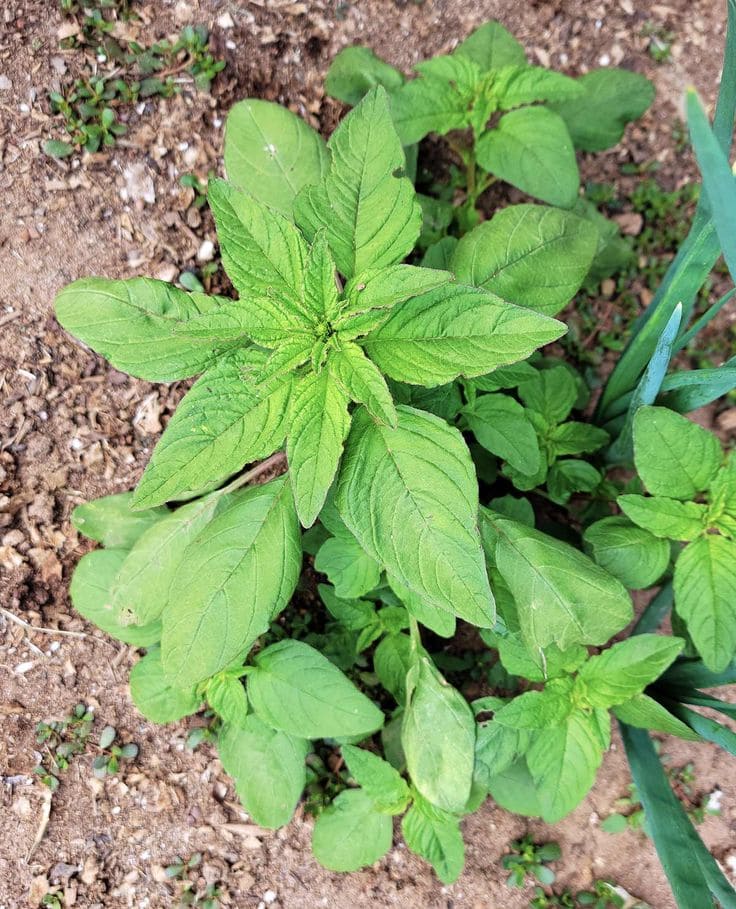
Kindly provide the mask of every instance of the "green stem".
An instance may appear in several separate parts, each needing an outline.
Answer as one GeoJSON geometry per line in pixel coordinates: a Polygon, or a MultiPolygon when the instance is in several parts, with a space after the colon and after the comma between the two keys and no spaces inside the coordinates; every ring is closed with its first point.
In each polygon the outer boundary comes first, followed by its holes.
{"type": "Polygon", "coordinates": [[[409,627],[412,644],[415,651],[418,651],[422,649],[422,645],[421,634],[418,622],[413,616],[409,615],[409,627]]]}

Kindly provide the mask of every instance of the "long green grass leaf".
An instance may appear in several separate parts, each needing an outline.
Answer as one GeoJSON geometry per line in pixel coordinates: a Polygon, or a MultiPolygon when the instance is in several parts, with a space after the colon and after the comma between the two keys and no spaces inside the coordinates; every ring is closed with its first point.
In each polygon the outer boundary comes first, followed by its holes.
{"type": "Polygon", "coordinates": [[[714,672],[707,668],[701,659],[688,660],[682,659],[675,662],[662,676],[661,681],[683,688],[708,688],[724,686],[736,683],[736,659],[734,659],[726,669],[720,672],[714,672]]]}
{"type": "Polygon", "coordinates": [[[717,745],[732,755],[736,755],[736,733],[717,721],[701,714],[671,699],[667,699],[662,702],[665,707],[704,739],[717,745]]]}
{"type": "Polygon", "coordinates": [[[703,314],[700,318],[696,320],[688,330],[681,335],[677,342],[674,353],[676,353],[683,349],[693,340],[695,336],[709,324],[721,310],[733,297],[736,292],[736,287],[726,293],[703,314]]]}

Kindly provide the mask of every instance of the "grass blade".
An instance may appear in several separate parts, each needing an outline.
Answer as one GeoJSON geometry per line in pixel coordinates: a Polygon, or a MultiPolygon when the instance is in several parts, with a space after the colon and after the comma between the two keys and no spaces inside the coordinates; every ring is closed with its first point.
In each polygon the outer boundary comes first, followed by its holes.
{"type": "Polygon", "coordinates": [[[652,633],[656,631],[664,619],[669,613],[673,604],[673,586],[671,580],[663,586],[644,609],[632,630],[632,634],[652,633]]]}
{"type": "Polygon", "coordinates": [[[720,672],[714,672],[707,668],[700,659],[678,659],[663,675],[659,681],[682,688],[696,689],[718,687],[736,683],[736,659],[724,670],[720,672]]]}
{"type": "Polygon", "coordinates": [[[733,297],[736,292],[736,288],[733,288],[725,294],[715,303],[684,333],[679,338],[674,352],[677,353],[686,347],[701,330],[705,328],[720,311],[733,297]]]}

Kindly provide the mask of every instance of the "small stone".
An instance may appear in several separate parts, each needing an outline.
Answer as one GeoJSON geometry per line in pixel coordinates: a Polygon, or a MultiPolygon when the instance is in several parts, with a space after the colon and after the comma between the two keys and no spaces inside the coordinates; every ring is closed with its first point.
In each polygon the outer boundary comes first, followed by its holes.
{"type": "Polygon", "coordinates": [[[0,74],[0,91],[10,91],[12,88],[12,83],[10,79],[6,76],[4,74],[0,74]]]}
{"type": "Polygon", "coordinates": [[[196,257],[198,262],[205,263],[211,261],[214,255],[214,243],[210,240],[204,240],[199,249],[196,257]]]}
{"type": "Polygon", "coordinates": [[[603,295],[608,298],[612,297],[615,291],[616,285],[615,280],[608,278],[603,280],[601,284],[601,291],[603,295]]]}
{"type": "Polygon", "coordinates": [[[234,22],[229,12],[225,12],[217,18],[217,24],[220,28],[225,29],[229,29],[234,27],[234,22]]]}

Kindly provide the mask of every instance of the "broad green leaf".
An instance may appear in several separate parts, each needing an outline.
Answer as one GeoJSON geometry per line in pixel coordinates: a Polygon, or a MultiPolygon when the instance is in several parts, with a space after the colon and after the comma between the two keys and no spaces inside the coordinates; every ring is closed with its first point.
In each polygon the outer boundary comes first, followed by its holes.
{"type": "Polygon", "coordinates": [[[477,527],[478,489],[471,458],[459,432],[436,417],[400,405],[397,429],[377,425],[363,409],[356,411],[342,464],[335,501],[342,519],[366,552],[421,599],[427,607],[455,614],[477,625],[492,626],[495,613],[477,527]]]}
{"type": "Polygon", "coordinates": [[[516,469],[524,473],[531,474],[538,470],[540,463],[540,453],[536,431],[525,415],[523,407],[512,397],[501,394],[488,394],[478,398],[465,409],[464,413],[469,426],[479,443],[490,452],[507,461],[516,469]]]}
{"type": "Polygon", "coordinates": [[[528,194],[552,205],[570,209],[577,199],[580,179],[572,142],[564,121],[559,115],[544,107],[529,107],[512,111],[501,118],[496,128],[483,133],[476,146],[477,160],[484,169],[528,194]]]}
{"type": "Polygon", "coordinates": [[[343,444],[350,428],[350,416],[348,410],[348,399],[327,368],[318,373],[311,373],[297,380],[292,395],[290,409],[290,424],[287,441],[287,454],[297,511],[302,525],[308,527],[313,524],[323,505],[338,468],[343,449],[343,444]]]}
{"type": "Polygon", "coordinates": [[[605,721],[594,714],[590,715],[580,710],[574,710],[560,726],[538,732],[527,754],[527,763],[537,791],[542,817],[547,823],[555,823],[575,808],[591,788],[602,759],[604,746],[600,739],[599,723],[610,723],[607,714],[602,711],[605,721]]]}
{"type": "Polygon", "coordinates": [[[409,799],[409,788],[398,772],[388,763],[372,752],[349,745],[343,745],[341,751],[352,777],[373,802],[377,809],[383,813],[394,815],[403,812],[409,799]]]}
{"type": "Polygon", "coordinates": [[[223,508],[229,500],[226,496],[213,495],[197,500],[181,507],[170,513],[144,533],[128,554],[111,588],[113,610],[136,625],[143,626],[159,619],[170,598],[171,588],[183,562],[186,549],[213,517],[215,510],[223,508]]]}
{"type": "Polygon", "coordinates": [[[514,698],[495,713],[494,722],[515,729],[545,729],[563,724],[573,708],[571,697],[572,682],[568,679],[564,679],[557,682],[551,682],[541,691],[536,690],[528,691],[514,698]]]}
{"type": "Polygon", "coordinates": [[[492,392],[504,389],[516,388],[527,380],[536,377],[537,370],[527,362],[522,361],[514,364],[498,368],[487,375],[474,378],[471,382],[472,386],[479,391],[492,392]]]}
{"type": "Polygon", "coordinates": [[[659,539],[648,531],[633,524],[625,518],[617,517],[606,517],[589,526],[584,533],[584,539],[591,551],[596,562],[603,568],[617,578],[629,589],[641,589],[651,586],[660,578],[668,566],[670,558],[670,546],[665,540],[659,539]]]}
{"type": "Polygon", "coordinates": [[[593,452],[604,446],[609,439],[608,433],[596,426],[586,423],[571,421],[555,427],[549,434],[547,438],[549,446],[554,455],[558,457],[593,452]]]}
{"type": "Polygon", "coordinates": [[[636,467],[642,481],[650,493],[688,501],[707,488],[721,464],[721,449],[717,437],[683,416],[665,408],[648,406],[639,408],[634,419],[634,452],[636,467]]]}
{"type": "Polygon", "coordinates": [[[490,793],[496,803],[501,807],[513,813],[533,817],[541,816],[543,810],[535,782],[531,775],[525,758],[521,757],[505,769],[491,776],[489,788],[490,793]]]}
{"type": "Polygon", "coordinates": [[[508,65],[523,66],[526,62],[526,56],[523,46],[496,20],[485,23],[479,27],[457,47],[454,53],[458,55],[467,57],[475,62],[484,71],[496,70],[508,65]]]}
{"type": "Polygon", "coordinates": [[[490,721],[478,723],[476,737],[475,777],[490,790],[495,776],[508,770],[515,761],[528,750],[532,734],[531,730],[505,726],[490,719],[490,721]]]}
{"type": "Polygon", "coordinates": [[[322,228],[316,232],[309,250],[304,276],[304,301],[312,317],[316,321],[318,328],[336,318],[340,308],[335,265],[328,246],[326,229],[322,228]]]}
{"type": "Polygon", "coordinates": [[[421,213],[412,184],[406,177],[398,175],[405,165],[405,157],[389,113],[385,89],[379,87],[370,91],[339,125],[327,143],[331,153],[330,169],[320,183],[304,188],[296,199],[294,212],[297,222],[307,236],[312,237],[321,228],[326,228],[329,245],[341,274],[349,278],[371,268],[385,267],[398,263],[412,250],[421,228],[421,213]]]}
{"type": "Polygon", "coordinates": [[[505,208],[464,236],[454,250],[450,267],[460,282],[481,287],[512,303],[554,316],[570,301],[585,279],[596,251],[597,235],[588,222],[567,211],[536,205],[512,205],[505,208]]]}
{"type": "Polygon", "coordinates": [[[219,674],[208,681],[206,692],[206,698],[209,705],[225,724],[238,728],[244,728],[248,714],[248,701],[242,681],[234,676],[225,674],[219,674]]]}
{"type": "Polygon", "coordinates": [[[440,637],[452,638],[456,630],[456,618],[454,613],[443,609],[439,609],[434,606],[428,605],[424,599],[405,586],[388,572],[387,579],[392,589],[399,598],[409,615],[440,637]]]}
{"type": "MultiPolygon", "coordinates": [[[[168,382],[188,377],[201,372],[214,362],[221,353],[233,345],[231,332],[219,341],[216,330],[206,339],[188,334],[189,326],[196,318],[222,307],[225,300],[199,293],[188,293],[162,281],[144,278],[116,281],[99,278],[85,278],[68,285],[60,291],[55,300],[56,317],[63,327],[109,361],[115,367],[134,376],[151,381],[168,382]]],[[[241,344],[246,340],[242,331],[241,344]]]]}
{"type": "Polygon", "coordinates": [[[245,655],[258,637],[266,631],[272,618],[285,606],[297,583],[302,559],[299,532],[291,489],[287,480],[282,477],[265,484],[233,493],[228,503],[187,547],[178,573],[170,589],[170,598],[163,615],[162,660],[167,677],[178,686],[193,684],[210,677],[245,655]]]}
{"type": "Polygon", "coordinates": [[[721,536],[708,534],[687,545],[676,560],[674,575],[675,609],[686,623],[688,632],[707,667],[715,672],[725,669],[736,651],[736,543],[721,536]]]}
{"type": "Polygon", "coordinates": [[[108,548],[130,549],[144,532],[168,515],[169,511],[164,508],[156,508],[141,512],[132,511],[131,507],[132,493],[126,492],[96,499],[75,507],[71,515],[71,522],[75,529],[86,537],[99,542],[108,548]]]}
{"type": "Polygon", "coordinates": [[[458,243],[458,239],[453,236],[447,236],[429,246],[421,260],[420,265],[428,269],[447,270],[451,270],[452,266],[452,258],[458,243]]]}
{"type": "Polygon", "coordinates": [[[582,553],[565,543],[516,522],[481,508],[481,526],[489,555],[495,562],[516,603],[523,637],[529,647],[534,649],[554,643],[564,650],[574,644],[603,645],[629,622],[632,616],[632,603],[623,585],[582,553]]]}
{"type": "Polygon", "coordinates": [[[390,692],[399,705],[403,705],[406,701],[406,678],[412,663],[412,647],[410,637],[404,634],[396,634],[385,637],[377,646],[373,656],[374,669],[383,687],[390,692]]]}
{"type": "Polygon", "coordinates": [[[359,345],[349,342],[343,342],[336,350],[329,355],[327,364],[329,372],[350,400],[364,405],[373,418],[379,422],[395,427],[397,420],[395,408],[391,394],[380,371],[365,355],[359,345]]]}
{"type": "Polygon", "coordinates": [[[182,689],[171,686],[164,675],[159,648],[151,650],[131,668],[129,681],[131,698],[138,709],[149,721],[160,724],[172,723],[199,710],[202,700],[195,687],[182,689]]]}
{"type": "Polygon", "coordinates": [[[379,85],[383,86],[389,94],[399,89],[404,83],[404,76],[396,69],[375,55],[370,48],[356,45],[342,50],[335,56],[325,77],[324,88],[327,94],[351,106],[356,106],[369,91],[379,85]]]}
{"type": "Polygon", "coordinates": [[[518,386],[519,396],[525,405],[543,416],[552,422],[559,423],[566,419],[576,402],[577,396],[577,389],[574,378],[568,369],[561,365],[538,371],[535,375],[521,382],[518,386]]]}
{"type": "Polygon", "coordinates": [[[617,503],[629,519],[655,536],[660,538],[687,541],[693,540],[704,532],[707,526],[708,507],[694,502],[683,502],[664,496],[647,497],[633,494],[618,496],[617,503]]]}
{"type": "Polygon", "coordinates": [[[379,812],[366,792],[361,789],[347,789],[340,793],[326,810],[319,815],[315,823],[312,838],[312,850],[320,864],[332,871],[354,871],[372,864],[382,857],[391,847],[393,829],[390,815],[379,812]]]}
{"type": "MultiPolygon", "coordinates": [[[[574,672],[587,658],[587,649],[581,645],[575,645],[562,651],[555,643],[542,649],[530,650],[524,643],[519,631],[503,635],[483,632],[484,641],[498,650],[500,659],[506,671],[513,675],[517,675],[532,681],[542,682],[574,672]]],[[[498,584],[494,584],[498,595],[498,584]]]]}
{"type": "Polygon", "coordinates": [[[458,691],[449,685],[436,669],[427,654],[417,654],[407,680],[407,703],[404,713],[401,739],[411,781],[423,796],[435,806],[450,812],[461,812],[469,799],[473,772],[475,741],[475,723],[472,712],[467,702],[458,691]]]}
{"type": "Polygon", "coordinates": [[[426,411],[452,423],[459,414],[463,405],[463,401],[458,383],[454,382],[428,388],[389,380],[389,386],[395,402],[411,406],[417,409],[426,411]]]}
{"type": "Polygon", "coordinates": [[[112,590],[119,572],[128,554],[124,549],[109,549],[91,551],[81,558],[74,571],[70,586],[70,596],[74,607],[83,617],[97,626],[114,638],[137,647],[146,647],[158,642],[161,637],[161,623],[156,621],[140,626],[130,624],[128,615],[123,614],[113,605],[112,590]]]}
{"type": "Polygon", "coordinates": [[[548,494],[551,500],[559,504],[566,504],[575,492],[592,492],[600,485],[602,478],[601,473],[588,462],[574,459],[557,460],[550,468],[546,480],[548,494]]]}
{"type": "Polygon", "coordinates": [[[347,677],[319,652],[305,643],[294,640],[284,640],[261,651],[254,659],[255,668],[248,674],[248,696],[254,710],[263,721],[274,728],[305,738],[335,738],[351,736],[365,736],[381,727],[383,723],[383,713],[349,681],[347,677]]]}
{"type": "Polygon", "coordinates": [[[493,511],[531,527],[535,527],[535,519],[533,507],[528,499],[523,497],[515,497],[510,494],[490,500],[489,506],[493,511]]]}
{"type": "Polygon", "coordinates": [[[657,701],[645,694],[641,693],[611,708],[613,713],[621,722],[635,727],[677,736],[689,741],[701,741],[701,737],[683,722],[672,714],[657,701]]]}
{"type": "Polygon", "coordinates": [[[246,717],[242,727],[225,724],[218,735],[218,754],[225,770],[234,780],[238,796],[255,823],[266,828],[281,827],[290,821],[306,783],[305,759],[309,749],[307,741],[270,728],[251,713],[246,717]]]}
{"type": "Polygon", "coordinates": [[[575,147],[589,152],[602,151],[615,145],[621,140],[627,123],[638,118],[647,110],[654,98],[654,85],[642,75],[622,69],[604,68],[595,70],[580,77],[577,81],[584,91],[579,97],[550,102],[550,106],[559,113],[566,124],[575,147]]]}
{"type": "Polygon", "coordinates": [[[396,380],[427,386],[444,384],[461,375],[467,377],[482,375],[502,366],[524,359],[536,349],[558,338],[565,331],[561,323],[530,310],[507,303],[494,294],[479,289],[449,284],[412,298],[393,310],[384,324],[365,338],[363,345],[368,354],[385,374],[396,380]]]}
{"type": "Polygon", "coordinates": [[[254,373],[262,359],[248,349],[241,349],[224,356],[198,380],[180,403],[156,447],[134,494],[134,503],[137,508],[147,508],[176,498],[187,492],[201,489],[213,480],[233,474],[246,464],[268,456],[284,443],[292,381],[290,375],[279,377],[257,384],[254,373]]]}
{"type": "Polygon", "coordinates": [[[346,536],[332,537],[323,543],[317,553],[314,564],[315,570],[326,574],[332,584],[338,597],[348,599],[362,596],[379,585],[381,570],[377,562],[365,552],[352,535],[346,536]]]}
{"type": "Polygon", "coordinates": [[[422,229],[417,245],[420,249],[425,249],[439,242],[445,235],[452,222],[454,215],[454,207],[449,201],[418,193],[417,198],[421,206],[423,218],[422,229]]]}
{"type": "Polygon", "coordinates": [[[350,631],[360,631],[369,626],[377,623],[377,615],[374,604],[370,601],[353,598],[344,598],[336,594],[335,590],[324,584],[319,584],[318,589],[320,596],[330,614],[350,631]]]}
{"type": "Polygon", "coordinates": [[[417,795],[402,821],[402,834],[409,849],[429,862],[440,880],[445,884],[451,884],[458,878],[463,869],[465,857],[464,844],[457,817],[434,806],[420,795],[417,795]]]}
{"type": "Polygon", "coordinates": [[[555,71],[542,67],[525,65],[503,66],[494,76],[493,91],[501,110],[508,110],[524,105],[545,101],[562,101],[582,96],[585,91],[578,81],[555,71]]]}
{"type": "Polygon", "coordinates": [[[580,670],[577,681],[582,696],[594,707],[606,708],[621,704],[640,693],[667,669],[683,649],[684,643],[681,639],[653,634],[638,634],[614,645],[600,654],[589,659],[580,670]]]}
{"type": "Polygon", "coordinates": [[[294,198],[304,185],[318,182],[328,167],[329,158],[325,144],[320,135],[302,119],[283,106],[272,102],[252,98],[238,102],[230,109],[226,122],[224,142],[224,159],[228,180],[239,189],[245,190],[286,217],[291,219],[294,198]]]}

